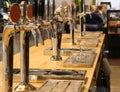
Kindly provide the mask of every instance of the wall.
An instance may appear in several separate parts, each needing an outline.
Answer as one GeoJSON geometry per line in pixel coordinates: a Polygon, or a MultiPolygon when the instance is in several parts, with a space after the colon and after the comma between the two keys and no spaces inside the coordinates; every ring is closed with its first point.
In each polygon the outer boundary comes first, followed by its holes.
{"type": "MultiPolygon", "coordinates": [[[[58,7],[61,3],[63,0],[55,0],[56,4],[56,7],[58,7]]],[[[70,0],[64,0],[68,3],[70,3],[72,1],[70,0]]]]}
{"type": "Polygon", "coordinates": [[[91,5],[92,4],[92,0],[87,0],[84,2],[88,5],[91,5]]]}
{"type": "MultiPolygon", "coordinates": [[[[88,5],[91,5],[92,4],[92,0],[87,0],[84,2],[88,5]]],[[[56,0],[56,6],[59,6],[63,0],[56,0]]],[[[64,0],[68,2],[66,3],[70,3],[72,1],[70,0],[64,0]]]]}

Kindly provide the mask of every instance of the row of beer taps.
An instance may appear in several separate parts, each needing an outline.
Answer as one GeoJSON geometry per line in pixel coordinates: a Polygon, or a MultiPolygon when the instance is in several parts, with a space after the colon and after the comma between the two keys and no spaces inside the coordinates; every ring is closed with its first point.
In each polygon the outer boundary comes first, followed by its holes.
{"type": "MultiPolygon", "coordinates": [[[[55,0],[29,0],[31,1],[26,0],[22,5],[14,4],[20,6],[21,14],[21,16],[16,23],[11,22],[4,28],[3,37],[3,46],[2,44],[3,52],[3,56],[2,75],[2,92],[12,92],[13,90],[13,52],[14,46],[13,48],[14,40],[14,36],[16,32],[20,32],[20,76],[21,78],[20,83],[15,89],[16,92],[32,92],[36,91],[36,89],[29,81],[29,36],[31,32],[33,36],[35,41],[35,45],[38,46],[39,41],[37,40],[39,39],[41,44],[45,45],[44,44],[44,35],[43,35],[46,30],[48,37],[49,38],[50,38],[52,42],[52,47],[53,53],[51,59],[51,60],[55,61],[59,61],[63,59],[62,58],[60,54],[61,45],[62,33],[63,29],[63,25],[64,21],[60,21],[57,14],[56,16],[55,13],[55,0]],[[28,11],[27,10],[27,6],[30,5],[32,6],[31,10],[33,11],[32,13],[32,15],[30,11],[31,16],[27,15],[28,11]]],[[[74,2],[72,1],[70,9],[70,18],[68,19],[70,23],[70,29],[71,39],[71,43],[74,44],[74,35],[75,19],[77,14],[76,10],[76,6],[74,2]]]]}

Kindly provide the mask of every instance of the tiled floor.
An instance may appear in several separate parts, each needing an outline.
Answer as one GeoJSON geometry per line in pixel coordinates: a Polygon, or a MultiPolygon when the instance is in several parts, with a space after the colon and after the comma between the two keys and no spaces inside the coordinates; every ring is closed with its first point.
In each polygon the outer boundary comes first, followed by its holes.
{"type": "Polygon", "coordinates": [[[112,69],[111,80],[111,92],[120,92],[120,59],[109,59],[110,64],[112,69]]]}
{"type": "Polygon", "coordinates": [[[112,66],[112,70],[111,79],[111,92],[120,92],[120,66],[112,66]]]}

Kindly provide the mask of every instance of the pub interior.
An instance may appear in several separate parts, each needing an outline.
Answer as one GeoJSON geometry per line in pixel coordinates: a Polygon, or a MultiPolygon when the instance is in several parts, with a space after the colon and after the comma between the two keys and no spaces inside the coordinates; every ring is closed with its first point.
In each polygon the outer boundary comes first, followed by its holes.
{"type": "Polygon", "coordinates": [[[120,4],[120,0],[116,2],[112,0],[1,0],[0,3],[0,50],[1,48],[0,57],[0,92],[119,92],[120,90],[119,78],[120,60],[120,41],[119,43],[120,35],[120,6],[117,4],[120,4]]]}

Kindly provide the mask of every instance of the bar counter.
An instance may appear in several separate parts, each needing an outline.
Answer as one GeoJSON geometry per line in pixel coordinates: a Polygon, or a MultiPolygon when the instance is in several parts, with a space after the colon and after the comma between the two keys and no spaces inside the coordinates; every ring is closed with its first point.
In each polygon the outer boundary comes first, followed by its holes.
{"type": "MultiPolygon", "coordinates": [[[[30,63],[30,69],[59,69],[74,70],[87,70],[87,71],[86,75],[87,79],[86,83],[84,87],[84,92],[88,92],[89,89],[93,78],[93,76],[95,72],[98,62],[98,61],[100,54],[103,44],[105,37],[104,33],[103,35],[102,33],[100,36],[100,41],[97,47],[92,47],[96,49],[96,54],[97,52],[96,56],[93,66],[88,68],[80,67],[65,67],[63,66],[63,62],[65,61],[68,56],[62,56],[62,61],[51,61],[50,58],[52,55],[44,55],[43,53],[46,48],[51,47],[51,40],[47,40],[45,41],[45,45],[38,44],[40,45],[37,47],[34,46],[30,47],[30,57],[29,55],[30,59],[29,57],[30,63]]],[[[14,55],[14,68],[19,68],[20,66],[20,53],[18,53],[14,55]]],[[[79,47],[75,45],[73,46],[68,43],[62,43],[62,46],[60,47],[69,48],[73,48],[77,47],[77,48],[79,47]]],[[[38,88],[39,87],[45,82],[43,81],[36,83],[30,83],[32,84],[36,87],[38,88]]],[[[0,76],[2,76],[2,60],[0,63],[0,76]]],[[[0,77],[0,90],[3,90],[2,89],[2,77],[0,77]]],[[[13,85],[13,89],[20,83],[18,82],[14,82],[13,85]]],[[[64,34],[63,37],[69,37],[69,35],[68,34],[64,34]]],[[[0,91],[1,92],[3,91],[1,91],[0,91]]]]}

